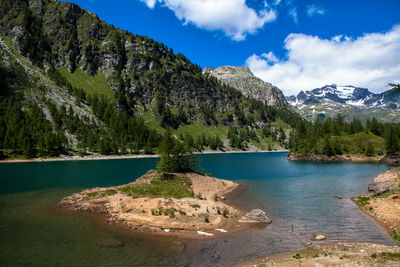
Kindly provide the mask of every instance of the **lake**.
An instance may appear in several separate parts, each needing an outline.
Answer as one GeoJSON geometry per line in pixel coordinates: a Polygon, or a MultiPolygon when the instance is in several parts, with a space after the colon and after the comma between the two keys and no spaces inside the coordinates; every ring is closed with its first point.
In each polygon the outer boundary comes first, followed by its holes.
{"type": "Polygon", "coordinates": [[[224,237],[208,240],[193,240],[174,237],[159,237],[129,232],[106,224],[104,218],[98,215],[65,211],[56,208],[56,204],[64,197],[85,188],[99,187],[124,184],[132,181],[156,166],[156,158],[106,160],[17,163],[0,164],[0,266],[213,266],[224,266],[247,261],[259,257],[302,249],[313,234],[324,234],[328,241],[365,241],[393,245],[393,242],[383,228],[359,210],[349,198],[365,193],[368,185],[376,175],[387,170],[388,165],[369,163],[326,163],[294,162],[285,160],[286,153],[238,153],[234,154],[205,154],[196,156],[197,164],[216,177],[239,182],[243,186],[227,198],[229,202],[244,210],[262,208],[272,220],[272,224],[264,228],[254,227],[224,237]],[[109,240],[117,241],[124,246],[107,246],[109,240]],[[342,195],[345,199],[337,199],[333,197],[342,195]]]}

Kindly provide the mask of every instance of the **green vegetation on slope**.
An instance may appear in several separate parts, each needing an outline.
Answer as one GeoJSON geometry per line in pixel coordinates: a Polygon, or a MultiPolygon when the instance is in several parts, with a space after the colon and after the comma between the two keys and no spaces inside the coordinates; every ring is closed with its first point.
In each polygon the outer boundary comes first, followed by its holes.
{"type": "Polygon", "coordinates": [[[400,129],[398,126],[380,123],[374,118],[366,121],[364,126],[359,119],[354,119],[350,122],[346,122],[340,115],[333,119],[328,119],[323,122],[318,119],[311,125],[307,125],[302,122],[299,123],[295,131],[290,137],[291,152],[298,153],[304,155],[317,154],[331,156],[346,154],[371,156],[387,154],[392,154],[400,152],[400,146],[398,137],[400,136],[400,129]]]}
{"type": "Polygon", "coordinates": [[[130,195],[137,197],[168,197],[177,198],[192,197],[194,196],[193,192],[190,187],[191,183],[187,177],[179,175],[171,175],[166,178],[160,175],[156,175],[148,184],[133,184],[125,186],[119,189],[121,191],[130,195]]]}
{"type": "Polygon", "coordinates": [[[281,121],[292,129],[302,118],[284,107],[280,108],[266,105],[260,101],[245,97],[239,91],[220,82],[216,78],[202,73],[202,69],[180,53],[176,54],[165,45],[144,36],[135,35],[106,24],[96,16],[71,3],[43,0],[39,6],[31,5],[25,0],[3,2],[0,11],[0,29],[7,42],[2,44],[15,54],[4,52],[7,56],[1,59],[0,66],[5,66],[9,60],[22,62],[9,67],[2,80],[4,91],[12,91],[2,96],[4,118],[1,127],[0,149],[9,157],[24,155],[20,142],[15,136],[9,105],[5,105],[13,96],[21,113],[26,113],[30,106],[37,106],[48,124],[46,132],[39,134],[45,138],[52,135],[60,136],[58,144],[44,149],[33,131],[23,127],[20,136],[28,136],[32,143],[31,153],[25,153],[25,157],[52,156],[63,154],[93,154],[155,153],[165,129],[170,128],[179,141],[194,150],[200,151],[207,149],[223,150],[228,149],[244,150],[254,145],[260,148],[288,147],[288,128],[279,125],[281,121]],[[12,136],[17,146],[4,141],[5,136],[12,136]],[[14,97],[17,88],[23,91],[19,98],[14,97]],[[18,28],[18,36],[8,34],[18,28]],[[10,76],[17,76],[19,81],[10,76]]]}
{"type": "Polygon", "coordinates": [[[103,95],[107,97],[108,99],[113,100],[114,98],[114,93],[106,82],[106,78],[104,74],[98,74],[93,77],[88,76],[87,74],[80,69],[76,69],[75,72],[71,73],[64,67],[58,70],[67,81],[73,86],[77,88],[82,88],[86,94],[91,94],[103,95]]]}

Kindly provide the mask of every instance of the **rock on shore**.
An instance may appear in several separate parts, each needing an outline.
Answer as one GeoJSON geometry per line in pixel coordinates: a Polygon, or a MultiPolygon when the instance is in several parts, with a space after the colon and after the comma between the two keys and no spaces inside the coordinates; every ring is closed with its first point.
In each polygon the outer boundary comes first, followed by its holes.
{"type": "Polygon", "coordinates": [[[400,153],[396,153],[394,154],[390,154],[386,155],[382,158],[380,162],[384,163],[393,164],[400,164],[400,153]]]}

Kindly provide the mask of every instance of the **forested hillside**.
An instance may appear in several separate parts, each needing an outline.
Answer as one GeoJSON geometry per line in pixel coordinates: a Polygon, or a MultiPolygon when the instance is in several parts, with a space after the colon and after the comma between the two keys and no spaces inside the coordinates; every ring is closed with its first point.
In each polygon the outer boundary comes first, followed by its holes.
{"type": "Polygon", "coordinates": [[[374,117],[370,120],[366,120],[364,124],[359,119],[354,119],[350,122],[346,122],[340,115],[333,119],[328,118],[324,122],[318,119],[312,124],[299,123],[297,129],[290,138],[291,153],[301,155],[324,155],[328,156],[343,155],[357,155],[372,156],[388,154],[394,154],[400,152],[400,142],[399,144],[400,128],[398,125],[394,125],[379,123],[374,117]]]}
{"type": "Polygon", "coordinates": [[[106,154],[155,153],[165,129],[171,128],[175,136],[193,150],[216,149],[227,150],[233,149],[244,150],[253,148],[264,149],[276,149],[288,147],[288,134],[302,120],[299,116],[283,107],[269,106],[258,100],[243,96],[241,92],[220,82],[214,77],[202,74],[202,69],[180,53],[175,54],[172,49],[147,37],[132,34],[108,25],[94,14],[88,12],[71,3],[47,0],[3,0],[0,7],[0,84],[1,88],[0,105],[0,149],[3,157],[38,157],[77,153],[81,155],[95,153],[106,154]]]}

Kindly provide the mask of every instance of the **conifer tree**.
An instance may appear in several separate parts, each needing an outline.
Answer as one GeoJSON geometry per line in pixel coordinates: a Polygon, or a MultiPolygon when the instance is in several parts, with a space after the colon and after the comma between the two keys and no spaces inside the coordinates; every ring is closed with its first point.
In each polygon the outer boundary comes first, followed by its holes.
{"type": "Polygon", "coordinates": [[[394,128],[392,127],[388,127],[387,133],[385,139],[386,149],[386,153],[389,154],[393,154],[399,152],[400,152],[399,140],[396,132],[394,128]]]}

